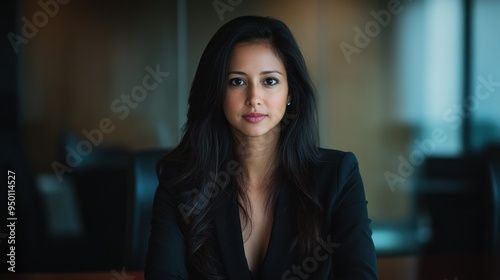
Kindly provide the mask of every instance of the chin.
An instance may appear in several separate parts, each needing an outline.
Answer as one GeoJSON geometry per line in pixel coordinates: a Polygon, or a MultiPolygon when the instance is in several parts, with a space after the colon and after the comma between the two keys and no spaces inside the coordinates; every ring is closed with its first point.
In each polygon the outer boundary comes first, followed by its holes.
{"type": "Polygon", "coordinates": [[[268,129],[263,129],[255,130],[256,129],[252,130],[242,131],[243,134],[247,137],[258,137],[266,135],[268,135],[273,132],[272,131],[268,129]]]}
{"type": "Polygon", "coordinates": [[[243,132],[243,135],[247,137],[257,137],[265,135],[266,133],[251,131],[253,132],[243,132]]]}

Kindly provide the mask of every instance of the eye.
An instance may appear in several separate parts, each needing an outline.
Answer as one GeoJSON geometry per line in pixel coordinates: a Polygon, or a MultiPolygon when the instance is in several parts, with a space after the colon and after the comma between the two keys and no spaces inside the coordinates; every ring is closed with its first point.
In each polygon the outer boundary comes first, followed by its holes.
{"type": "Polygon", "coordinates": [[[270,78],[266,78],[263,82],[265,85],[272,86],[273,86],[279,83],[278,79],[277,79],[273,77],[268,77],[270,78]]]}
{"type": "Polygon", "coordinates": [[[244,80],[240,78],[234,78],[229,80],[230,85],[235,86],[241,86],[245,84],[244,80]]]}

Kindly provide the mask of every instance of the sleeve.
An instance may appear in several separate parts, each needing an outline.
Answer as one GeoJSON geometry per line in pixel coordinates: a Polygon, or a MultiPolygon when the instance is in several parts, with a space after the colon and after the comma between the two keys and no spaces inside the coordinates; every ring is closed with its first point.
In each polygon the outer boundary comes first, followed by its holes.
{"type": "Polygon", "coordinates": [[[171,180],[164,180],[166,169],[164,168],[158,177],[160,182],[155,194],[153,205],[151,224],[151,233],[148,248],[144,275],[146,280],[188,279],[188,274],[185,263],[185,246],[184,237],[178,223],[177,213],[178,209],[177,205],[170,191],[171,187],[171,180]]]}
{"type": "Polygon", "coordinates": [[[331,231],[332,239],[340,245],[332,255],[332,262],[334,279],[338,280],[343,279],[378,279],[377,262],[375,248],[371,237],[372,233],[370,226],[371,221],[368,217],[367,208],[367,202],[365,196],[363,184],[358,167],[358,163],[353,153],[346,153],[339,162],[338,173],[337,206],[333,215],[332,227],[331,231]]]}

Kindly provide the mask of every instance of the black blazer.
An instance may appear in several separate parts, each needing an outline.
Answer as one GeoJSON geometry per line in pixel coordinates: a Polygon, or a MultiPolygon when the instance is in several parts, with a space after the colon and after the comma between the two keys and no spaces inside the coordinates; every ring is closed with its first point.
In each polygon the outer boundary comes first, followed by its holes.
{"type": "MultiPolygon", "coordinates": [[[[363,185],[354,154],[334,150],[320,149],[321,161],[314,171],[314,176],[320,202],[325,209],[323,241],[316,249],[314,255],[301,260],[297,260],[295,251],[289,252],[294,237],[293,222],[288,205],[289,189],[286,182],[281,184],[275,208],[272,231],[266,255],[261,266],[260,279],[350,279],[377,279],[377,261],[370,228],[363,185]]],[[[185,263],[185,247],[183,234],[178,224],[179,208],[170,195],[166,178],[161,177],[174,175],[167,171],[160,174],[160,183],[155,195],[151,225],[151,233],[145,270],[145,279],[188,279],[188,273],[185,263]]],[[[236,196],[221,192],[215,212],[215,227],[223,261],[230,279],[245,280],[253,279],[245,257],[237,200],[236,196]]]]}

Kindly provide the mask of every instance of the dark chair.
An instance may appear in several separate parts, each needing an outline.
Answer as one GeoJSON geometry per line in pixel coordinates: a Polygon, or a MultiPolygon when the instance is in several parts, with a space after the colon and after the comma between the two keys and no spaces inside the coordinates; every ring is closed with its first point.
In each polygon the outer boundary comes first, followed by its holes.
{"type": "Polygon", "coordinates": [[[490,246],[492,250],[492,254],[495,256],[500,257],[500,145],[493,145],[485,149],[485,156],[488,160],[489,167],[489,171],[491,183],[491,189],[488,195],[490,208],[489,211],[492,215],[488,215],[489,220],[491,229],[490,233],[491,235],[489,239],[491,242],[490,246]]]}
{"type": "Polygon", "coordinates": [[[152,149],[137,152],[132,155],[132,169],[130,173],[132,177],[129,184],[128,214],[128,219],[126,244],[125,263],[128,270],[144,270],[145,261],[150,233],[150,223],[154,196],[158,183],[156,171],[156,162],[169,151],[166,149],[152,149]]]}
{"type": "MultiPolygon", "coordinates": [[[[93,146],[91,152],[86,156],[74,167],[72,172],[64,174],[64,180],[70,180],[75,187],[76,205],[80,214],[82,228],[81,235],[69,238],[58,236],[52,237],[54,244],[53,248],[57,259],[49,258],[51,265],[47,270],[48,272],[85,271],[109,271],[123,266],[124,250],[127,220],[127,208],[128,160],[131,154],[129,150],[123,147],[101,144],[93,146]]],[[[69,149],[78,150],[78,145],[84,141],[89,141],[73,130],[63,130],[60,135],[59,147],[61,156],[60,161],[66,163],[65,159],[69,149]]],[[[52,204],[59,211],[65,211],[60,205],[52,204]]]]}
{"type": "Polygon", "coordinates": [[[424,255],[485,255],[489,249],[488,240],[485,240],[489,233],[488,207],[489,201],[490,181],[487,161],[484,157],[477,155],[465,155],[457,158],[449,158],[431,157],[427,159],[422,168],[423,179],[417,190],[417,202],[419,213],[426,215],[430,222],[432,234],[429,242],[422,246],[421,251],[424,255]]]}
{"type": "Polygon", "coordinates": [[[500,256],[500,159],[490,162],[492,185],[492,198],[493,206],[492,227],[492,234],[493,238],[492,242],[493,252],[496,256],[500,256]]]}

